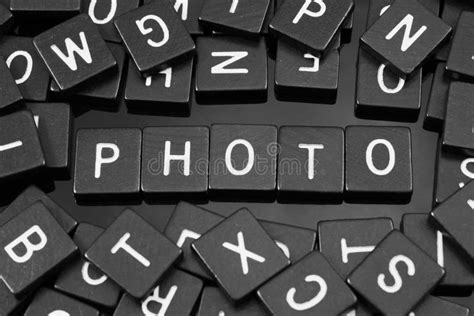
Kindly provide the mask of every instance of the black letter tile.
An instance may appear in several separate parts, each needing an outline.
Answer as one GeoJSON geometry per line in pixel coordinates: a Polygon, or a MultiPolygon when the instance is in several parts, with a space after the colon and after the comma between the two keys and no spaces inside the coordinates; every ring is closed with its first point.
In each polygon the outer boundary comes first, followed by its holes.
{"type": "Polygon", "coordinates": [[[474,79],[474,46],[471,39],[474,37],[474,12],[462,12],[459,18],[455,33],[453,37],[448,59],[445,69],[455,77],[470,80],[474,79]]]}
{"type": "MultiPolygon", "coordinates": [[[[459,305],[446,300],[442,299],[432,296],[428,296],[414,309],[413,314],[416,315],[448,315],[469,316],[470,312],[468,308],[459,305]]],[[[410,313],[409,316],[413,316],[410,313]]]]}
{"type": "Polygon", "coordinates": [[[0,110],[3,110],[8,107],[9,109],[13,108],[17,108],[24,100],[22,95],[7,65],[5,60],[0,56],[0,88],[2,92],[0,96],[0,110]]]}
{"type": "Polygon", "coordinates": [[[436,67],[428,101],[424,124],[427,128],[432,129],[439,132],[443,129],[445,115],[448,99],[449,88],[451,80],[445,71],[446,63],[438,63],[436,67]]]}
{"type": "Polygon", "coordinates": [[[182,252],[179,248],[157,231],[148,223],[130,209],[125,209],[123,213],[116,219],[94,243],[84,256],[95,265],[128,293],[137,299],[148,295],[164,274],[179,258],[182,252]]]}
{"type": "MultiPolygon", "coordinates": [[[[453,33],[456,30],[457,22],[462,11],[474,11],[474,3],[469,0],[444,0],[443,2],[442,19],[453,28],[453,33]]],[[[449,50],[451,45],[451,41],[444,43],[436,56],[437,60],[446,62],[448,58],[449,50]]]]}
{"type": "Polygon", "coordinates": [[[315,251],[310,254],[275,277],[258,290],[258,295],[272,315],[291,315],[295,314],[310,315],[338,315],[352,307],[357,301],[356,297],[349,288],[333,269],[321,253],[315,251]]]}
{"type": "Polygon", "coordinates": [[[42,191],[35,186],[29,186],[6,208],[0,213],[0,227],[16,216],[28,207],[38,201],[41,201],[51,214],[67,233],[70,234],[77,227],[77,221],[68,214],[62,207],[57,204],[42,191]]]}
{"type": "Polygon", "coordinates": [[[263,198],[274,194],[276,187],[277,133],[277,127],[266,125],[222,125],[216,124],[211,126],[210,159],[210,167],[209,190],[213,193],[220,194],[242,198],[242,195],[253,197],[257,196],[263,198]]]}
{"type": "Polygon", "coordinates": [[[96,27],[87,15],[82,14],[61,24],[37,36],[33,40],[34,44],[40,55],[47,66],[51,74],[61,90],[68,90],[74,88],[103,73],[115,67],[117,63],[101,36],[96,27]]]}
{"type": "MultiPolygon", "coordinates": [[[[204,0],[179,0],[174,2],[174,8],[190,35],[202,35],[203,31],[198,19],[204,2],[204,0]]],[[[148,4],[156,0],[144,0],[144,4],[148,4]]]]}
{"type": "Polygon", "coordinates": [[[69,259],[77,250],[77,247],[44,205],[40,202],[36,202],[27,208],[17,216],[0,228],[0,247],[1,251],[0,260],[0,274],[12,293],[16,295],[21,295],[35,287],[69,259]]]}
{"type": "Polygon", "coordinates": [[[277,11],[270,24],[270,29],[276,33],[309,50],[318,55],[325,55],[339,32],[343,23],[352,11],[354,5],[352,0],[326,1],[295,0],[293,1],[285,1],[277,11]]]}
{"type": "Polygon", "coordinates": [[[82,85],[82,86],[71,93],[61,91],[55,81],[51,81],[50,87],[51,97],[58,100],[66,100],[74,104],[86,105],[91,108],[97,109],[112,110],[116,108],[119,102],[120,90],[124,69],[126,62],[126,55],[124,50],[119,44],[111,43],[106,43],[117,63],[117,68],[114,69],[101,76],[100,80],[93,80],[82,85]]]}
{"type": "Polygon", "coordinates": [[[155,75],[144,78],[133,63],[129,63],[125,92],[125,101],[129,110],[153,114],[160,114],[185,116],[190,114],[190,99],[193,65],[193,58],[187,60],[166,69],[155,75]]]}
{"type": "Polygon", "coordinates": [[[123,129],[82,129],[77,132],[76,141],[76,150],[74,180],[74,193],[77,199],[100,199],[108,197],[113,198],[133,199],[139,194],[140,186],[140,174],[142,130],[134,128],[125,128],[123,129]]]}
{"type": "Polygon", "coordinates": [[[323,221],[318,224],[318,248],[332,266],[341,277],[345,279],[363,260],[375,247],[381,240],[393,230],[393,224],[391,219],[387,218],[375,218],[371,219],[353,219],[343,220],[323,221]]]}
{"type": "Polygon", "coordinates": [[[70,171],[70,165],[69,161],[70,157],[73,120],[71,114],[71,109],[69,104],[61,103],[29,103],[25,105],[33,114],[38,131],[41,144],[46,161],[46,165],[53,174],[60,176],[69,177],[70,171]]]}
{"type": "Polygon", "coordinates": [[[474,163],[474,156],[463,153],[453,152],[448,152],[444,150],[439,145],[438,152],[435,181],[435,191],[434,204],[442,203],[450,196],[461,188],[471,180],[474,179],[474,174],[472,171],[472,163],[474,163]]]}
{"type": "Polygon", "coordinates": [[[199,102],[206,103],[242,103],[257,102],[265,100],[267,96],[267,57],[265,40],[262,38],[258,40],[254,39],[239,38],[227,36],[217,36],[215,37],[199,37],[197,40],[197,51],[198,59],[196,64],[195,85],[196,96],[199,102]]]}
{"type": "Polygon", "coordinates": [[[357,82],[356,113],[358,117],[396,121],[416,121],[421,107],[422,77],[422,71],[418,70],[410,79],[404,79],[399,77],[389,70],[386,66],[375,59],[366,51],[359,49],[359,55],[357,73],[357,82]]]}
{"type": "Polygon", "coordinates": [[[141,189],[147,198],[163,198],[170,199],[182,197],[195,198],[206,196],[208,185],[209,137],[209,129],[206,127],[150,127],[143,130],[142,170],[141,175],[141,189]]]}
{"type": "Polygon", "coordinates": [[[183,258],[178,264],[179,268],[205,279],[212,280],[212,275],[204,268],[196,255],[191,248],[191,243],[213,227],[222,221],[224,217],[205,209],[193,205],[186,202],[180,202],[176,207],[168,222],[163,234],[179,247],[183,252],[183,258]]]}
{"type": "Polygon", "coordinates": [[[283,40],[279,40],[278,42],[275,71],[275,91],[279,99],[308,101],[314,103],[333,103],[336,101],[339,76],[339,52],[336,48],[331,50],[323,60],[318,57],[294,47],[289,43],[283,40]]]}
{"type": "Polygon", "coordinates": [[[368,30],[361,38],[361,46],[369,51],[382,62],[387,62],[390,69],[396,74],[405,78],[413,75],[418,68],[425,62],[430,55],[434,53],[451,32],[452,28],[422,5],[416,1],[408,0],[396,0],[390,7],[368,30]]]}
{"type": "Polygon", "coordinates": [[[472,181],[432,211],[431,215],[442,228],[451,236],[452,236],[457,245],[459,245],[469,257],[472,263],[474,259],[474,240],[472,232],[472,227],[474,227],[474,200],[471,199],[474,197],[474,182],[472,181]]]}
{"type": "Polygon", "coordinates": [[[55,23],[69,19],[80,13],[82,0],[55,1],[57,0],[10,0],[10,9],[14,15],[15,19],[24,23],[33,23],[44,22],[55,23]]]}
{"type": "Polygon", "coordinates": [[[438,286],[450,291],[457,288],[469,288],[474,286],[474,268],[464,259],[463,254],[459,252],[450,236],[437,229],[433,224],[429,222],[429,214],[404,214],[401,227],[404,234],[435,260],[441,266],[445,269],[446,274],[438,286]]]}
{"type": "Polygon", "coordinates": [[[46,101],[50,77],[49,73],[42,60],[38,54],[33,44],[32,38],[13,36],[4,36],[0,42],[0,53],[5,59],[15,81],[21,93],[25,100],[39,102],[46,101]]]}
{"type": "Polygon", "coordinates": [[[0,165],[0,186],[15,184],[26,180],[31,183],[32,177],[37,176],[39,172],[46,164],[33,116],[30,111],[20,111],[0,118],[0,153],[2,161],[0,165]]]}
{"type": "Polygon", "coordinates": [[[149,315],[192,315],[193,308],[201,292],[203,285],[202,281],[186,273],[177,270],[173,270],[165,276],[165,277],[153,291],[151,294],[140,302],[135,299],[128,294],[124,294],[120,302],[115,311],[114,316],[149,315]]]}
{"type": "Polygon", "coordinates": [[[257,35],[262,32],[266,15],[269,9],[270,4],[270,0],[235,0],[231,1],[209,0],[205,0],[200,14],[199,21],[213,30],[228,33],[234,33],[244,35],[257,35]]]}
{"type": "Polygon", "coordinates": [[[138,7],[141,1],[139,0],[85,0],[83,4],[83,12],[87,13],[91,19],[97,26],[104,40],[120,43],[121,39],[113,23],[116,18],[138,7]]]}
{"type": "Polygon", "coordinates": [[[474,84],[471,84],[459,82],[454,82],[450,84],[449,93],[444,126],[443,140],[443,147],[447,147],[454,149],[468,150],[473,151],[474,149],[474,128],[473,124],[474,120],[474,109],[472,106],[472,101],[474,98],[474,84]]]}
{"type": "Polygon", "coordinates": [[[166,0],[156,0],[149,4],[145,5],[128,13],[124,14],[114,21],[115,25],[127,49],[139,71],[144,75],[152,75],[190,57],[194,54],[195,45],[192,39],[174,10],[170,1],[166,0]]]}
{"type": "MultiPolygon", "coordinates": [[[[115,308],[119,300],[121,292],[120,288],[112,281],[108,278],[99,270],[81,257],[76,259],[64,269],[60,273],[54,284],[55,289],[69,295],[109,310],[115,308]]],[[[83,223],[79,225],[74,235],[74,241],[78,247],[82,255],[104,231],[103,229],[92,225],[83,223]]]]}
{"type": "Polygon", "coordinates": [[[410,198],[413,190],[412,171],[411,134],[409,128],[401,127],[381,127],[359,126],[351,126],[346,129],[345,151],[346,159],[345,169],[346,175],[346,181],[345,188],[348,198],[369,198],[373,200],[379,198],[385,201],[404,202],[410,198]]]}
{"type": "Polygon", "coordinates": [[[317,201],[342,200],[342,195],[344,188],[344,132],[342,128],[282,126],[279,131],[278,143],[279,147],[278,162],[278,191],[279,197],[299,200],[303,198],[317,201]]]}
{"type": "Polygon", "coordinates": [[[385,315],[407,315],[415,305],[425,297],[444,276],[444,270],[432,259],[399,231],[394,230],[385,238],[378,245],[350,275],[347,280],[350,286],[379,311],[385,315]]]}
{"type": "Polygon", "coordinates": [[[259,221],[262,227],[273,240],[291,262],[296,262],[298,261],[315,249],[316,241],[316,232],[309,229],[302,228],[288,225],[265,221],[259,221]]]}
{"type": "Polygon", "coordinates": [[[290,262],[283,252],[264,230],[247,209],[241,209],[213,228],[192,244],[194,250],[205,265],[214,276],[219,284],[233,301],[240,301],[255,291],[258,287],[287,266],[290,262]]]}

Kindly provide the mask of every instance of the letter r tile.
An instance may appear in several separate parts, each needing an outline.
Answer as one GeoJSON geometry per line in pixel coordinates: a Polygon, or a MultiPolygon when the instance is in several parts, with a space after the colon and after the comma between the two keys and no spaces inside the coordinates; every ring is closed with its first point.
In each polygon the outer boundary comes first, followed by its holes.
{"type": "Polygon", "coordinates": [[[180,257],[182,252],[178,247],[130,209],[125,209],[122,213],[93,244],[90,249],[86,252],[85,256],[91,263],[95,265],[129,294],[134,297],[140,299],[149,294],[153,288],[163,275],[180,257]]]}
{"type": "Polygon", "coordinates": [[[0,274],[3,280],[11,292],[16,295],[21,295],[33,289],[50,276],[52,272],[58,268],[70,258],[78,249],[77,247],[42,202],[36,202],[27,208],[22,212],[0,228],[0,274]]]}

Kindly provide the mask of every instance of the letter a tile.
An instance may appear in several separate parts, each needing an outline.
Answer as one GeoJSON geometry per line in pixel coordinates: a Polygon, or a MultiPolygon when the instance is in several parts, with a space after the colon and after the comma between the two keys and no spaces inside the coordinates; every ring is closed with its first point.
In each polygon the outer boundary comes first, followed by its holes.
{"type": "Polygon", "coordinates": [[[27,208],[21,213],[6,224],[0,228],[0,275],[12,293],[16,295],[21,295],[35,287],[75,253],[78,249],[70,238],[50,213],[43,203],[37,202],[27,208]]]}
{"type": "Polygon", "coordinates": [[[247,209],[241,209],[213,228],[192,244],[193,248],[206,267],[213,275],[219,284],[233,301],[239,301],[246,297],[254,291],[261,285],[284,268],[290,263],[283,252],[263,229],[257,221],[247,209]]]}
{"type": "Polygon", "coordinates": [[[117,218],[95,242],[84,256],[133,297],[140,299],[149,294],[163,275],[181,256],[182,251],[131,209],[125,209],[123,213],[117,218]]]}

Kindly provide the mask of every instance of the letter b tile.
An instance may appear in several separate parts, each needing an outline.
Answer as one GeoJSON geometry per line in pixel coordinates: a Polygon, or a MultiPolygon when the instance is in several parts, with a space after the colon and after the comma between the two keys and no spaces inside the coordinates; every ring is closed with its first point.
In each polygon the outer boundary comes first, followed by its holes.
{"type": "Polygon", "coordinates": [[[148,223],[130,209],[126,209],[94,243],[84,256],[95,265],[134,298],[142,298],[148,294],[161,278],[166,271],[178,260],[182,252],[179,248],[155,229],[148,223]]]}
{"type": "Polygon", "coordinates": [[[47,277],[56,269],[71,257],[77,251],[77,247],[70,238],[53,217],[43,203],[37,202],[27,208],[21,213],[0,228],[0,275],[12,293],[16,295],[21,295],[30,290],[47,277]]]}
{"type": "Polygon", "coordinates": [[[131,128],[129,129],[88,129],[77,131],[74,182],[74,194],[78,200],[93,200],[105,198],[114,198],[129,199],[138,196],[140,187],[140,165],[142,134],[142,130],[131,128]]]}

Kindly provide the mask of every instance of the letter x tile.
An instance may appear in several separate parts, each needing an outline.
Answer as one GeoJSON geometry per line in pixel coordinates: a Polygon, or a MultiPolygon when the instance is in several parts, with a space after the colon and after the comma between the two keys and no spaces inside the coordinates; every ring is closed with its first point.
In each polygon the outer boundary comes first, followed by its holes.
{"type": "Polygon", "coordinates": [[[284,268],[290,263],[284,254],[247,209],[241,209],[206,233],[192,245],[201,260],[230,298],[235,301],[243,299],[265,282],[284,268]]]}

